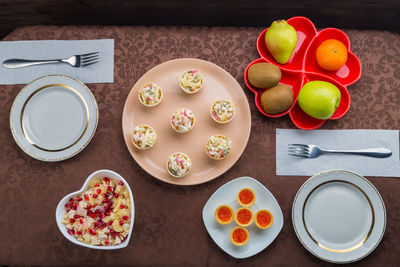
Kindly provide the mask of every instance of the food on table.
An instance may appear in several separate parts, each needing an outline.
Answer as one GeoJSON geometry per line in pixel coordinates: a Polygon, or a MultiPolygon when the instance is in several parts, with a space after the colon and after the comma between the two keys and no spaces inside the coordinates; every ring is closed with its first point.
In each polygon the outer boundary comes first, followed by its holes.
{"type": "Polygon", "coordinates": [[[243,246],[248,243],[249,237],[249,233],[247,229],[242,227],[235,227],[231,230],[230,237],[231,241],[234,245],[239,246],[243,246]]]}
{"type": "Polygon", "coordinates": [[[235,109],[234,106],[231,101],[227,100],[217,100],[212,106],[210,110],[211,118],[218,123],[227,123],[233,119],[235,113],[235,109]]]}
{"type": "Polygon", "coordinates": [[[106,177],[102,178],[95,178],[90,181],[87,189],[82,193],[78,194],[75,198],[71,198],[65,205],[66,211],[62,223],[66,225],[67,232],[71,235],[75,236],[78,241],[95,246],[110,246],[117,245],[126,240],[129,234],[131,219],[131,204],[129,192],[122,181],[112,179],[106,177]]]}
{"type": "Polygon", "coordinates": [[[195,122],[195,116],[193,112],[189,109],[185,108],[181,108],[177,110],[172,114],[170,124],[171,122],[171,127],[176,131],[180,133],[186,133],[190,131],[194,126],[195,122]]]}
{"type": "Polygon", "coordinates": [[[131,138],[133,143],[135,147],[141,150],[145,150],[149,148],[153,147],[156,141],[156,132],[152,127],[148,125],[143,124],[134,127],[133,132],[131,138]]]}
{"type": "Polygon", "coordinates": [[[250,209],[246,207],[242,207],[237,210],[235,214],[235,220],[237,224],[243,227],[246,227],[252,224],[253,220],[253,213],[250,209]]]}
{"type": "Polygon", "coordinates": [[[273,223],[273,216],[271,212],[267,210],[263,209],[257,212],[255,216],[255,223],[259,229],[266,229],[270,227],[273,223]]]}
{"type": "Polygon", "coordinates": [[[225,158],[229,155],[231,149],[231,145],[232,141],[227,137],[222,135],[212,135],[214,136],[210,136],[206,145],[206,152],[208,156],[212,159],[217,160],[221,160],[225,158]]]}
{"type": "Polygon", "coordinates": [[[174,177],[179,178],[183,177],[189,173],[191,168],[191,161],[190,157],[183,153],[179,152],[170,155],[167,161],[167,170],[170,175],[174,177]]]}
{"type": "Polygon", "coordinates": [[[218,207],[217,208],[215,212],[215,218],[218,223],[223,224],[223,225],[228,224],[233,220],[234,216],[234,212],[232,208],[228,205],[222,205],[218,207]]]}
{"type": "Polygon", "coordinates": [[[248,207],[254,204],[255,200],[256,200],[256,196],[253,190],[249,188],[244,188],[239,191],[237,197],[238,202],[241,206],[248,207]]]}
{"type": "Polygon", "coordinates": [[[261,104],[266,113],[271,114],[277,114],[283,112],[287,110],[291,107],[293,103],[294,97],[293,91],[291,87],[285,84],[280,84],[263,92],[260,99],[261,100],[261,104]]]}
{"type": "Polygon", "coordinates": [[[339,69],[344,66],[347,61],[348,55],[347,49],[345,45],[341,42],[335,39],[330,39],[322,42],[318,47],[316,51],[316,59],[318,64],[322,69],[330,71],[334,71],[339,69]]]}
{"type": "Polygon", "coordinates": [[[274,58],[279,64],[284,64],[288,62],[296,46],[297,42],[297,33],[295,29],[284,20],[278,20],[273,22],[267,31],[265,35],[265,43],[268,50],[274,58]]]}
{"type": "Polygon", "coordinates": [[[196,93],[203,87],[204,81],[204,80],[202,76],[198,70],[194,69],[189,69],[182,73],[179,80],[179,84],[181,88],[185,93],[192,94],[196,93]]]}
{"type": "Polygon", "coordinates": [[[161,88],[161,87],[154,83],[148,83],[139,89],[138,97],[140,102],[144,105],[148,107],[153,107],[159,104],[161,101],[163,97],[163,92],[161,88]]]}
{"type": "Polygon", "coordinates": [[[340,90],[334,85],[328,82],[322,81],[312,81],[305,84],[300,91],[298,97],[298,103],[301,109],[308,115],[317,119],[329,119],[334,113],[340,104],[341,96],[340,90]]]}
{"type": "Polygon", "coordinates": [[[270,88],[276,86],[280,82],[281,78],[281,73],[280,69],[276,66],[270,63],[256,63],[252,65],[251,65],[248,70],[248,79],[251,84],[256,87],[261,88],[270,88]]]}

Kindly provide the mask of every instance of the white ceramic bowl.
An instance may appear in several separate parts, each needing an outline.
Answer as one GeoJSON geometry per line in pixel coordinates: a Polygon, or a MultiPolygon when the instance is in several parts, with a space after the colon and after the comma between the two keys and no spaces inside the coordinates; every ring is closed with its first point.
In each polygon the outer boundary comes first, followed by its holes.
{"type": "Polygon", "coordinates": [[[94,249],[107,250],[111,250],[123,248],[127,246],[129,242],[132,232],[134,221],[134,217],[135,213],[133,195],[128,183],[125,179],[115,172],[108,170],[98,170],[93,173],[88,177],[80,190],[74,192],[67,195],[61,200],[57,206],[55,215],[57,224],[60,231],[67,239],[73,243],[81,246],[90,248],[94,249]],[[63,219],[65,213],[65,209],[64,205],[69,202],[69,199],[81,193],[86,190],[91,179],[96,178],[102,178],[104,177],[108,177],[116,180],[121,181],[126,185],[130,195],[131,205],[131,223],[128,236],[126,240],[119,245],[111,246],[95,246],[83,243],[77,240],[75,236],[69,235],[66,228],[64,224],[60,223],[63,219]]]}

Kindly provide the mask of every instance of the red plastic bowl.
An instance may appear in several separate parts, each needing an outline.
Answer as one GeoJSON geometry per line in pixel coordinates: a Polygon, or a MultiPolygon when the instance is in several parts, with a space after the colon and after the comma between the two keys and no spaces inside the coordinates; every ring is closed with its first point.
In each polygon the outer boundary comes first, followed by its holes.
{"type": "Polygon", "coordinates": [[[337,86],[341,92],[341,101],[339,107],[331,118],[331,120],[343,117],[347,112],[350,106],[351,101],[347,86],[356,82],[360,77],[362,72],[360,60],[350,50],[350,41],[346,34],[341,30],[334,28],[327,28],[317,32],[313,23],[308,19],[304,17],[293,17],[286,21],[296,29],[298,39],[295,50],[287,63],[283,65],[276,62],[267,49],[265,43],[265,34],[268,28],[261,32],[257,40],[257,49],[261,57],[248,65],[244,74],[246,86],[255,93],[255,103],[260,112],[266,116],[271,117],[280,117],[289,113],[291,119],[296,126],[301,129],[315,129],[321,126],[325,121],[313,118],[304,113],[297,104],[297,97],[300,90],[304,84],[310,81],[317,80],[327,81],[337,86]],[[251,65],[262,62],[269,62],[279,67],[282,73],[281,83],[286,84],[292,87],[294,94],[294,104],[286,111],[279,114],[267,114],[262,107],[260,100],[260,96],[266,89],[253,87],[249,82],[247,77],[248,69],[251,65]],[[328,39],[336,39],[344,43],[348,50],[348,59],[345,65],[338,70],[333,72],[324,70],[318,66],[315,56],[315,52],[317,48],[323,41],[328,39]]]}

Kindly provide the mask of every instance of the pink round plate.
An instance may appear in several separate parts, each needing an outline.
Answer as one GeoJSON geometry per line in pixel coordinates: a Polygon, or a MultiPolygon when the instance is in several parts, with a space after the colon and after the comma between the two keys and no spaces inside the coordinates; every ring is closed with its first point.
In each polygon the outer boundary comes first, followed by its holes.
{"type": "Polygon", "coordinates": [[[257,50],[261,57],[250,63],[247,67],[244,74],[246,86],[255,93],[255,102],[257,107],[262,114],[269,117],[280,117],[288,114],[295,125],[301,129],[315,129],[321,126],[325,121],[313,118],[303,112],[297,104],[297,97],[304,84],[310,81],[317,80],[327,81],[337,86],[341,93],[341,101],[339,107],[330,119],[337,119],[343,117],[347,112],[350,106],[351,100],[346,86],[353,84],[360,78],[362,71],[360,60],[350,50],[350,41],[346,34],[341,30],[334,28],[327,28],[318,32],[312,22],[308,19],[304,17],[294,17],[287,20],[288,24],[294,27],[297,33],[298,39],[295,50],[287,63],[282,65],[276,62],[266,47],[265,42],[265,34],[268,28],[261,32],[257,40],[257,50]],[[267,114],[263,109],[260,99],[262,93],[267,89],[254,87],[249,83],[247,75],[249,67],[254,64],[261,62],[269,62],[279,67],[282,73],[281,83],[291,86],[294,94],[294,102],[288,110],[279,114],[267,114]],[[318,66],[315,56],[316,49],[322,42],[329,39],[335,39],[340,41],[348,48],[348,59],[345,65],[338,70],[333,72],[324,70],[318,66]]]}
{"type": "Polygon", "coordinates": [[[157,179],[168,183],[180,185],[193,185],[203,183],[218,177],[231,168],[234,163],[239,159],[247,144],[251,128],[251,117],[249,105],[243,90],[238,83],[227,71],[212,63],[197,59],[184,58],[165,62],[151,69],[138,80],[131,90],[125,103],[122,119],[122,124],[124,139],[129,151],[134,159],[144,170],[157,179]],[[210,159],[205,152],[205,146],[209,137],[216,134],[227,135],[232,141],[232,147],[230,155],[226,159],[217,161],[210,159]],[[153,127],[157,134],[156,145],[152,148],[141,151],[135,148],[130,137],[134,127],[140,124],[147,124],[153,127]],[[190,173],[182,178],[174,178],[166,171],[166,163],[168,156],[175,152],[182,152],[188,155],[192,161],[192,167],[190,173]],[[172,129],[170,123],[170,116],[176,110],[183,107],[191,109],[194,113],[196,122],[194,127],[189,133],[179,134],[172,129]],[[230,99],[234,104],[236,111],[234,118],[229,123],[219,124],[213,121],[210,115],[210,106],[219,99],[230,99]],[[189,95],[181,90],[178,82],[180,76],[186,69],[196,69],[204,76],[204,86],[197,94],[189,95]],[[138,90],[147,82],[153,82],[162,87],[164,94],[162,102],[155,107],[145,107],[138,101],[138,90]]]}

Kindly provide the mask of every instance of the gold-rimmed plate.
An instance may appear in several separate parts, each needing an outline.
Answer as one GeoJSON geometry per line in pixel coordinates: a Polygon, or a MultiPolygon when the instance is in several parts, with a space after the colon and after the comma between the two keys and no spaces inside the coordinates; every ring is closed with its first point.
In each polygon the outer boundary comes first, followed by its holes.
{"type": "Polygon", "coordinates": [[[10,118],[10,127],[14,138],[16,142],[25,153],[37,159],[44,161],[60,161],[71,157],[77,154],[89,143],[93,136],[97,127],[98,121],[98,109],[96,101],[90,90],[80,81],[64,75],[49,75],[37,79],[28,84],[20,91],[15,100],[11,109],[10,118]]]}
{"type": "Polygon", "coordinates": [[[382,198],[374,186],[365,178],[350,171],[338,170],[331,170],[316,174],[304,183],[295,197],[292,210],[292,218],[295,231],[301,243],[314,255],[329,262],[340,263],[347,263],[357,261],[371,253],[379,243],[383,236],[386,225],[386,211],[382,198]]]}

